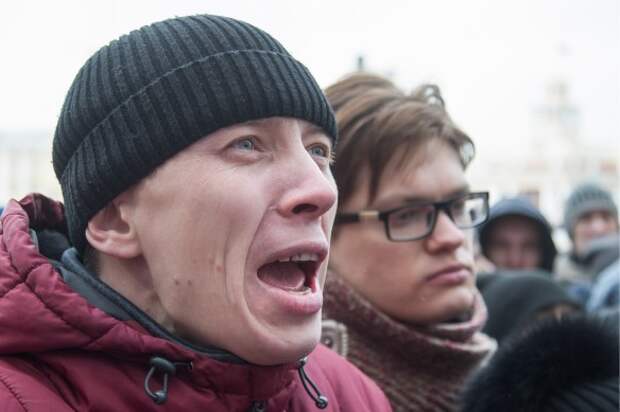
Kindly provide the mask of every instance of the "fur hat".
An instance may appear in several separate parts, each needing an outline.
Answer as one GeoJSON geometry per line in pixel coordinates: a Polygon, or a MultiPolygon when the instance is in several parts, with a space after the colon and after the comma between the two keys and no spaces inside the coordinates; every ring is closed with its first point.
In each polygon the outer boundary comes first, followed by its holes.
{"type": "Polygon", "coordinates": [[[464,392],[462,412],[617,412],[619,407],[619,365],[618,316],[615,312],[611,320],[589,317],[579,317],[542,321],[527,334],[517,338],[498,350],[487,366],[483,367],[468,383],[464,392]]]}

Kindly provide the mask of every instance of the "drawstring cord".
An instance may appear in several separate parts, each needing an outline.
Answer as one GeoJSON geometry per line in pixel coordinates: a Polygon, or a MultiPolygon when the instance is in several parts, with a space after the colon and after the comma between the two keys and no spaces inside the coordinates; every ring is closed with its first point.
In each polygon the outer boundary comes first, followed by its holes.
{"type": "MultiPolygon", "coordinates": [[[[298,372],[301,381],[306,392],[313,401],[318,409],[325,409],[328,405],[328,398],[322,394],[314,382],[309,377],[305,371],[304,368],[309,358],[305,357],[299,361],[298,372]]],[[[262,401],[255,401],[250,406],[249,412],[261,412],[266,411],[266,404],[262,401]]]]}
{"type": "MultiPolygon", "coordinates": [[[[169,376],[175,376],[178,366],[183,366],[191,369],[191,363],[176,362],[172,362],[162,357],[155,356],[150,359],[149,363],[151,367],[146,375],[144,383],[144,389],[147,395],[157,404],[162,404],[166,402],[168,397],[168,386],[169,376]],[[156,371],[163,372],[163,384],[162,388],[153,392],[150,386],[150,381],[156,371]]],[[[299,360],[298,373],[301,381],[306,392],[314,402],[317,409],[325,409],[328,405],[328,400],[326,396],[322,395],[315,383],[308,376],[304,369],[307,362],[307,356],[299,360]]],[[[266,405],[262,402],[254,402],[251,406],[251,410],[263,411],[266,405]]]]}
{"type": "Polygon", "coordinates": [[[144,389],[147,395],[158,405],[166,402],[168,397],[168,384],[169,376],[173,376],[176,374],[177,366],[184,366],[190,369],[192,367],[191,363],[172,362],[164,358],[155,356],[150,359],[149,363],[151,367],[145,378],[144,385],[144,389]],[[160,371],[163,372],[163,386],[160,390],[152,391],[150,387],[150,380],[156,371],[160,371]]]}
{"type": "Polygon", "coordinates": [[[316,407],[319,409],[325,409],[328,405],[328,400],[326,396],[322,395],[315,383],[309,378],[304,369],[307,362],[307,357],[303,357],[299,362],[298,373],[305,390],[310,397],[315,403],[316,407]]]}

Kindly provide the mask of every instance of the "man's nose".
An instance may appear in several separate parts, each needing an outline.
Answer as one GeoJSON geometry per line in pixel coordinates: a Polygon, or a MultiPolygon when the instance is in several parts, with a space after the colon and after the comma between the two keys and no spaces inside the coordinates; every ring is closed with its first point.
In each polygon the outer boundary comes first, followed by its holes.
{"type": "Polygon", "coordinates": [[[522,251],[515,247],[511,247],[508,251],[507,268],[511,269],[515,269],[520,268],[522,259],[522,251]]]}
{"type": "Polygon", "coordinates": [[[434,229],[427,239],[427,246],[430,252],[436,252],[444,250],[452,250],[459,247],[465,241],[465,235],[462,229],[458,228],[445,211],[442,210],[438,212],[437,219],[434,229]]]}
{"type": "Polygon", "coordinates": [[[304,148],[304,154],[296,156],[289,161],[286,170],[285,183],[287,186],[281,200],[278,204],[278,210],[282,215],[287,217],[298,216],[303,216],[311,219],[319,217],[324,214],[335,205],[337,198],[337,192],[336,185],[329,169],[323,170],[312,157],[304,148]]]}

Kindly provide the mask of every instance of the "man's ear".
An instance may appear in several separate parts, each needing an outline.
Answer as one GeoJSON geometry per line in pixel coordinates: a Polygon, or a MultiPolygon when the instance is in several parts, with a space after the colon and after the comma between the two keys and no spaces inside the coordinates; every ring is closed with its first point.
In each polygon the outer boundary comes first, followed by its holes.
{"type": "Polygon", "coordinates": [[[131,204],[126,201],[126,192],[114,199],[92,217],[89,221],[86,230],[86,238],[92,247],[97,250],[108,255],[127,259],[137,257],[141,252],[141,247],[134,223],[131,219],[131,204]]]}

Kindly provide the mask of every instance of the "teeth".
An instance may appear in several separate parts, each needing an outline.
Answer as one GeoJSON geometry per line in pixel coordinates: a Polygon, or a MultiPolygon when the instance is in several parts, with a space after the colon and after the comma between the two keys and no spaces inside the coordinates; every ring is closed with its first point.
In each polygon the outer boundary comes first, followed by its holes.
{"type": "Polygon", "coordinates": [[[313,253],[300,253],[302,254],[298,254],[291,257],[291,261],[318,261],[318,255],[313,253]]]}
{"type": "Polygon", "coordinates": [[[278,258],[278,262],[286,262],[293,261],[291,262],[312,261],[318,261],[318,255],[314,253],[301,253],[292,256],[279,259],[278,258]]]}

